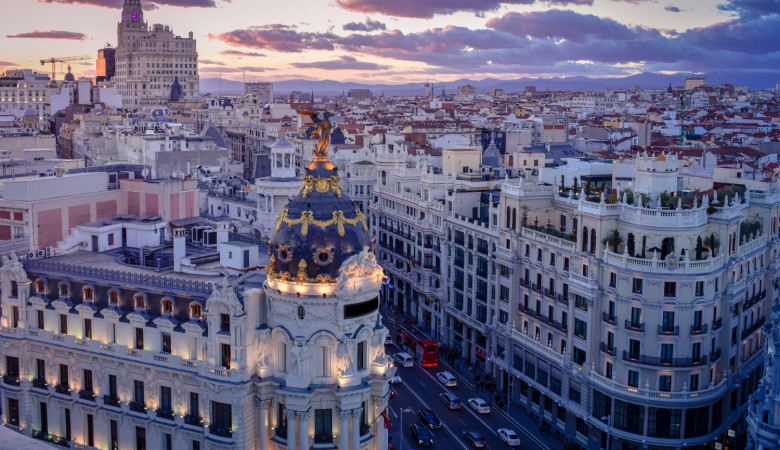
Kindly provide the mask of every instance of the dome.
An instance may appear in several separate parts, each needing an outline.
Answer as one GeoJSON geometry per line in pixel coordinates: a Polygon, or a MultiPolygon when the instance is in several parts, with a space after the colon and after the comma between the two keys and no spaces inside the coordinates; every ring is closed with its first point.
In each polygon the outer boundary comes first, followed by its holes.
{"type": "Polygon", "coordinates": [[[31,107],[33,106],[28,106],[25,110],[23,115],[26,116],[37,116],[37,113],[34,108],[31,107]]]}
{"type": "Polygon", "coordinates": [[[69,81],[71,82],[75,81],[75,76],[70,72],[70,68],[68,72],[68,73],[65,74],[64,79],[65,81],[69,81]]]}
{"type": "Polygon", "coordinates": [[[312,163],[306,168],[303,185],[299,194],[288,203],[277,218],[274,233],[269,243],[270,262],[266,269],[269,276],[305,281],[333,282],[338,277],[340,267],[345,260],[359,253],[366,247],[371,248],[371,239],[367,226],[367,219],[362,212],[341,189],[337,170],[331,162],[319,160],[312,163]]]}

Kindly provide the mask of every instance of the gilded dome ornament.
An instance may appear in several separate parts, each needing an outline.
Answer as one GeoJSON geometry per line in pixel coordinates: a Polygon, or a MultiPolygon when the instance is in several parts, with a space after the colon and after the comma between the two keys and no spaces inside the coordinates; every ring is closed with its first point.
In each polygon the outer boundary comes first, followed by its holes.
{"type": "Polygon", "coordinates": [[[297,111],[298,113],[310,116],[315,125],[315,129],[310,136],[310,140],[319,137],[319,139],[313,151],[313,158],[314,162],[323,161],[328,161],[327,150],[329,146],[330,137],[333,127],[329,119],[333,115],[328,111],[321,113],[302,111],[297,111]]]}

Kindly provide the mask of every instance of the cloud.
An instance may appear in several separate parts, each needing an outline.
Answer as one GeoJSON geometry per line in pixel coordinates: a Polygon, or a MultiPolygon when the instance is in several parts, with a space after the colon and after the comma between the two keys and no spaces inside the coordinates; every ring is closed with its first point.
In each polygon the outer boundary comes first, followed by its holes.
{"type": "Polygon", "coordinates": [[[17,67],[18,65],[18,64],[14,62],[4,61],[0,61],[0,67],[17,67]]]}
{"type": "Polygon", "coordinates": [[[226,64],[220,61],[216,61],[205,59],[199,59],[198,62],[201,65],[214,65],[223,66],[226,64]]]}
{"type": "MultiPolygon", "coordinates": [[[[217,7],[216,0],[151,0],[143,2],[143,9],[147,11],[157,9],[162,6],[191,7],[217,7]]],[[[74,4],[80,4],[119,9],[123,7],[123,0],[38,0],[38,2],[45,3],[74,4]]],[[[223,0],[228,2],[230,0],[223,0]]]]}
{"type": "Polygon", "coordinates": [[[666,11],[671,12],[677,13],[681,12],[681,10],[680,8],[675,6],[669,5],[664,8],[666,11]]]}
{"type": "Polygon", "coordinates": [[[725,11],[738,13],[741,17],[755,18],[770,15],[776,15],[780,10],[780,0],[727,0],[726,2],[718,5],[718,9],[725,11]]]}
{"type": "Polygon", "coordinates": [[[333,40],[337,37],[330,33],[299,32],[294,27],[280,24],[270,24],[216,34],[209,34],[208,38],[219,40],[228,44],[287,53],[296,53],[308,50],[334,50],[333,40]]]}
{"type": "Polygon", "coordinates": [[[358,61],[355,57],[349,56],[342,56],[336,60],[301,63],[292,63],[291,66],[298,68],[311,68],[329,70],[382,70],[389,69],[390,66],[377,64],[368,62],[358,61]]]}
{"type": "Polygon", "coordinates": [[[364,23],[356,22],[351,22],[344,25],[343,28],[346,31],[360,31],[369,32],[373,31],[386,30],[386,25],[382,22],[372,20],[367,17],[364,23]]]}
{"type": "Polygon", "coordinates": [[[493,18],[487,21],[487,27],[523,38],[527,37],[547,39],[565,39],[570,41],[582,43],[595,39],[628,39],[634,36],[637,30],[626,26],[611,19],[605,19],[592,15],[583,15],[570,10],[554,10],[521,13],[511,12],[501,17],[493,18]]]}
{"type": "Polygon", "coordinates": [[[83,40],[92,39],[82,33],[66,31],[48,30],[50,31],[40,31],[36,30],[31,32],[21,33],[14,35],[6,35],[7,38],[20,38],[43,39],[53,39],[76,40],[85,41],[83,40]]]}
{"type": "Polygon", "coordinates": [[[255,52],[249,52],[230,49],[228,50],[224,50],[219,53],[230,56],[243,57],[264,57],[268,55],[255,52]]]}
{"type": "MultiPolygon", "coordinates": [[[[460,11],[471,12],[481,16],[486,12],[497,10],[502,4],[523,5],[529,5],[534,4],[536,0],[402,0],[336,0],[336,5],[347,10],[362,13],[378,13],[390,16],[418,18],[429,18],[439,14],[452,14],[460,11]]],[[[561,4],[592,5],[594,0],[548,0],[547,3],[561,4]]]]}
{"type": "Polygon", "coordinates": [[[244,67],[205,67],[199,69],[199,73],[219,74],[244,73],[242,72],[255,73],[259,73],[264,72],[268,69],[257,67],[242,66],[244,67]]]}

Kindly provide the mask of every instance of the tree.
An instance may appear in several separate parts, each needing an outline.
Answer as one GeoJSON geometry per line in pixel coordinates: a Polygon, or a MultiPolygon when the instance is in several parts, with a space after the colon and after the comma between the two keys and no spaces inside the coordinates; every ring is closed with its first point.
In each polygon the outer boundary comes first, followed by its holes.
{"type": "Polygon", "coordinates": [[[668,207],[672,206],[672,198],[671,194],[667,191],[663,191],[659,196],[660,204],[661,207],[668,207]]]}
{"type": "Polygon", "coordinates": [[[717,252],[720,246],[720,243],[718,235],[714,233],[710,234],[712,235],[706,237],[703,242],[703,246],[709,249],[713,257],[717,256],[717,252]]]}
{"type": "Polygon", "coordinates": [[[603,244],[608,244],[611,248],[613,253],[618,253],[618,248],[622,241],[621,235],[617,229],[614,229],[608,232],[606,237],[602,241],[603,244]]]}
{"type": "Polygon", "coordinates": [[[573,186],[574,196],[579,195],[579,192],[580,188],[578,182],[578,177],[574,176],[576,177],[573,177],[573,186]]]}

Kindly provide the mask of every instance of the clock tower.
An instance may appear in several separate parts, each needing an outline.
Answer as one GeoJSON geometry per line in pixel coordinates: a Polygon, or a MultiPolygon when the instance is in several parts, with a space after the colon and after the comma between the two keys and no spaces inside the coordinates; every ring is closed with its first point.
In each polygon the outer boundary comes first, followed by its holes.
{"type": "Polygon", "coordinates": [[[131,28],[146,29],[146,25],[143,20],[143,12],[140,0],[124,0],[123,8],[120,20],[120,26],[128,27],[131,28]]]}

